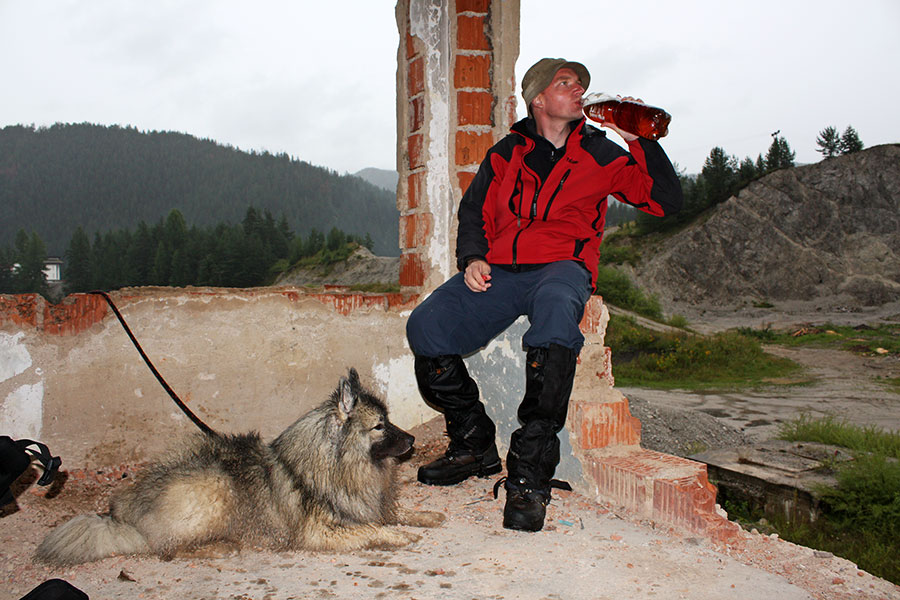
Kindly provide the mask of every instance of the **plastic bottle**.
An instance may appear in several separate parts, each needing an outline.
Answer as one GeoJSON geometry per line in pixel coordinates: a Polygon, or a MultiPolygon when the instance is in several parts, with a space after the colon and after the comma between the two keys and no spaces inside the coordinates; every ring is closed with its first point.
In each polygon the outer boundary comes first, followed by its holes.
{"type": "Polygon", "coordinates": [[[671,116],[664,109],[632,101],[625,101],[604,93],[593,93],[586,96],[583,101],[583,110],[587,118],[602,123],[612,123],[622,130],[652,140],[657,140],[667,134],[671,116]]]}

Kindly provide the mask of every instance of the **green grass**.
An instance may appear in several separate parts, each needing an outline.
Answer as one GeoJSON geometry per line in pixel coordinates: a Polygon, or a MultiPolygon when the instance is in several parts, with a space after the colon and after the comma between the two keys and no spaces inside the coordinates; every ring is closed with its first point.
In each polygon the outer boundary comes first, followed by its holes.
{"type": "Polygon", "coordinates": [[[351,286],[350,289],[352,291],[374,293],[400,293],[400,287],[399,283],[370,283],[368,284],[360,284],[351,286]]]}
{"type": "Polygon", "coordinates": [[[306,267],[321,266],[332,266],[337,263],[347,260],[352,253],[359,247],[359,244],[352,242],[347,242],[334,249],[324,248],[318,251],[315,255],[304,257],[297,261],[294,266],[306,267]]]}
{"type": "Polygon", "coordinates": [[[890,391],[894,393],[900,393],[900,377],[896,378],[888,378],[881,380],[881,383],[890,391]]]}
{"type": "Polygon", "coordinates": [[[865,427],[850,424],[830,416],[815,419],[805,415],[781,425],[778,437],[784,440],[814,442],[839,446],[861,453],[873,453],[900,460],[900,434],[873,426],[865,427]]]}
{"type": "Polygon", "coordinates": [[[748,328],[742,328],[737,331],[743,334],[763,341],[792,347],[803,346],[840,349],[867,355],[900,355],[900,324],[886,324],[873,327],[865,325],[854,327],[825,324],[820,326],[799,328],[787,331],[766,330],[755,330],[748,328]]]}
{"type": "Polygon", "coordinates": [[[727,332],[708,337],[686,333],[660,333],[638,326],[633,319],[612,315],[607,329],[606,344],[612,349],[613,371],[618,386],[637,387],[699,389],[733,388],[761,385],[799,373],[800,367],[791,361],[766,354],[758,341],[735,332],[727,332]]]}
{"type": "Polygon", "coordinates": [[[818,419],[803,416],[782,426],[778,436],[786,440],[824,443],[843,447],[853,451],[854,460],[836,465],[837,486],[832,487],[819,486],[816,491],[823,508],[823,517],[812,523],[797,524],[775,518],[772,525],[784,539],[810,547],[828,551],[854,562],[866,571],[900,585],[900,460],[900,433],[873,427],[860,427],[829,417],[818,419]]]}

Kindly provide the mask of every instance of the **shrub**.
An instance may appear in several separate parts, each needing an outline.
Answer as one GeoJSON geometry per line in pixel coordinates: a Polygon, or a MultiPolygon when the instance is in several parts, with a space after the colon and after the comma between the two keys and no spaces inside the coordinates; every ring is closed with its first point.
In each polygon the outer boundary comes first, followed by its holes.
{"type": "Polygon", "coordinates": [[[645,294],[638,288],[633,285],[627,275],[613,268],[600,266],[598,271],[597,286],[598,292],[608,302],[618,307],[635,312],[641,315],[658,320],[662,320],[662,310],[657,298],[645,294]]]}

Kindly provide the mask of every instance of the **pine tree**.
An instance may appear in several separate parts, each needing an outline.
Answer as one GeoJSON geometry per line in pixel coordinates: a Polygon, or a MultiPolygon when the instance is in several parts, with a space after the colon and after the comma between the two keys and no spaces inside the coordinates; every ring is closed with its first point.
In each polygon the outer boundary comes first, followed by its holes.
{"type": "Polygon", "coordinates": [[[141,221],[133,238],[132,243],[129,249],[127,259],[134,278],[130,285],[143,286],[151,284],[150,272],[154,262],[158,240],[154,238],[153,234],[150,228],[145,222],[141,221]]]}
{"type": "Polygon", "coordinates": [[[0,248],[0,294],[15,293],[13,275],[14,263],[13,252],[7,247],[5,248],[0,248]]]}
{"type": "Polygon", "coordinates": [[[745,157],[741,162],[737,173],[739,187],[742,187],[757,178],[760,174],[754,161],[749,157],[745,157]]]}
{"type": "Polygon", "coordinates": [[[790,168],[794,166],[794,162],[795,152],[791,150],[785,138],[778,136],[774,138],[766,156],[766,171],[769,172],[784,168],[790,168]]]}
{"type": "Polygon", "coordinates": [[[74,233],[65,254],[66,258],[66,266],[64,276],[66,292],[71,293],[86,292],[93,289],[92,263],[92,254],[90,240],[80,225],[74,233]]]}
{"type": "Polygon", "coordinates": [[[857,132],[852,126],[848,126],[845,130],[840,139],[840,153],[844,155],[854,153],[862,150],[864,146],[857,132]]]}
{"type": "Polygon", "coordinates": [[[331,251],[335,251],[345,244],[347,240],[346,235],[336,227],[332,227],[327,237],[326,248],[331,251]]]}
{"type": "Polygon", "coordinates": [[[767,172],[765,160],[760,152],[757,158],[756,163],[756,167],[758,175],[762,175],[767,172]]]}
{"type": "Polygon", "coordinates": [[[303,256],[313,256],[325,247],[325,237],[323,233],[314,227],[310,232],[305,245],[304,248],[303,256]]]}
{"type": "Polygon", "coordinates": [[[701,172],[706,186],[706,206],[717,204],[726,200],[735,192],[737,181],[736,159],[730,156],[720,147],[714,147],[705,161],[701,172]]]}
{"type": "Polygon", "coordinates": [[[19,265],[14,274],[14,287],[18,293],[39,293],[47,298],[49,291],[44,270],[47,257],[46,246],[36,232],[32,232],[23,245],[23,251],[19,254],[17,261],[19,265]]]}
{"type": "Polygon", "coordinates": [[[825,159],[837,156],[841,153],[841,139],[835,127],[829,126],[820,132],[816,140],[817,151],[821,153],[825,159]]]}

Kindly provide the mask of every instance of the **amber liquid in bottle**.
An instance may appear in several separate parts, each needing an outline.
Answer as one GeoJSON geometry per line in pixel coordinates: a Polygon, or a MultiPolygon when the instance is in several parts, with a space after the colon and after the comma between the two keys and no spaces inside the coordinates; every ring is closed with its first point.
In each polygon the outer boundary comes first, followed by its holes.
{"type": "Polygon", "coordinates": [[[664,109],[636,102],[620,100],[604,94],[591,94],[585,98],[583,108],[585,116],[594,121],[602,123],[612,123],[622,130],[647,139],[656,140],[667,135],[671,117],[664,109]]]}

